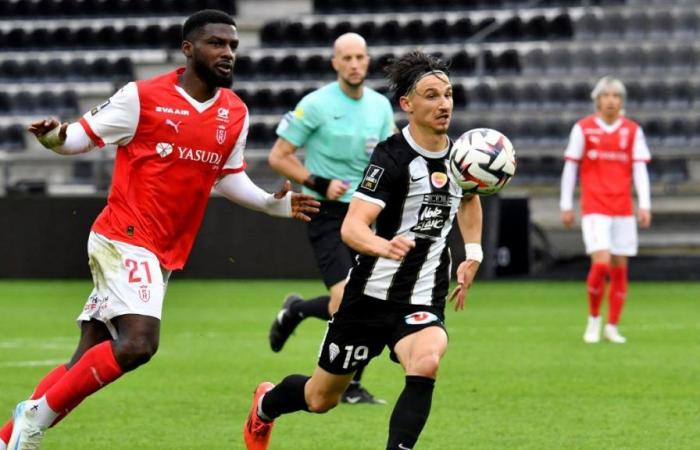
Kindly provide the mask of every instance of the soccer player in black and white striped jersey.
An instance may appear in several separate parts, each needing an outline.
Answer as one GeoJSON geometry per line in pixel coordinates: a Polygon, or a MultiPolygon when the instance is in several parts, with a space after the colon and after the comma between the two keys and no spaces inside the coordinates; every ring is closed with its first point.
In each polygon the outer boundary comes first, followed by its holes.
{"type": "Polygon", "coordinates": [[[243,435],[248,449],[264,449],[268,446],[274,419],[283,414],[301,410],[319,413],[334,408],[355,372],[388,346],[393,360],[401,364],[406,374],[404,389],[396,402],[390,421],[387,449],[412,449],[429,416],[433,389],[440,361],[446,350],[448,342],[444,319],[451,261],[446,240],[456,215],[468,256],[457,268],[457,287],[449,298],[455,302],[455,309],[463,309],[466,293],[473,280],[482,259],[481,244],[482,214],[479,196],[464,195],[460,187],[448,177],[447,160],[451,144],[447,134],[453,107],[452,88],[445,63],[417,50],[396,60],[387,68],[395,97],[410,122],[403,130],[377,145],[361,182],[351,201],[341,232],[343,240],[360,254],[350,273],[340,308],[331,321],[322,344],[317,367],[312,376],[290,375],[276,386],[266,382],[257,386],[243,435]]]}

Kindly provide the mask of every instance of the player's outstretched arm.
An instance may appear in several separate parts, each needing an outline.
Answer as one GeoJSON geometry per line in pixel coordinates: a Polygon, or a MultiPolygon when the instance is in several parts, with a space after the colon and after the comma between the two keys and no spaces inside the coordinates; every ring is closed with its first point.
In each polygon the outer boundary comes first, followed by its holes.
{"type": "Polygon", "coordinates": [[[215,186],[215,190],[229,200],[247,208],[266,213],[271,216],[293,218],[304,221],[310,221],[310,215],[318,212],[320,204],[311,196],[291,192],[291,183],[287,180],[282,190],[274,194],[268,193],[253,183],[245,172],[239,172],[226,175],[219,180],[215,186]]]}
{"type": "Polygon", "coordinates": [[[464,308],[467,292],[473,281],[483,258],[483,254],[481,246],[482,226],[482,219],[483,215],[479,196],[474,195],[472,196],[465,196],[461,201],[457,217],[460,230],[465,246],[465,260],[458,267],[456,276],[457,286],[450,295],[449,301],[454,301],[455,310],[460,310],[464,308]]]}
{"type": "Polygon", "coordinates": [[[67,122],[62,123],[56,118],[53,117],[32,122],[28,129],[44,147],[59,154],[66,155],[85,153],[93,149],[94,145],[79,123],[73,123],[69,125],[67,122]]]}
{"type": "Polygon", "coordinates": [[[370,227],[381,211],[381,207],[376,204],[357,198],[352,198],[349,207],[341,228],[341,237],[346,244],[358,252],[363,254],[397,260],[402,260],[415,245],[415,241],[403,236],[394,236],[390,241],[375,234],[370,227]]]}

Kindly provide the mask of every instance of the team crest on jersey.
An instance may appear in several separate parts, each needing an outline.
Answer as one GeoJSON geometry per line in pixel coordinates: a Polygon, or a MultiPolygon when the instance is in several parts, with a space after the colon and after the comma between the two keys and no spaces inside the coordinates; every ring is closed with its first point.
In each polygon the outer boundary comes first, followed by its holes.
{"type": "Polygon", "coordinates": [[[338,345],[334,343],[330,343],[329,346],[329,359],[331,363],[333,362],[340,352],[340,350],[338,345]]]}
{"type": "Polygon", "coordinates": [[[419,311],[405,316],[405,320],[406,324],[411,325],[420,325],[429,323],[434,322],[439,322],[439,318],[434,314],[430,312],[424,311],[419,311]]]}
{"type": "Polygon", "coordinates": [[[91,115],[94,116],[100,111],[110,104],[110,100],[108,99],[103,103],[95,107],[91,110],[91,115]]]}
{"type": "Polygon", "coordinates": [[[139,297],[142,302],[146,303],[150,301],[150,289],[148,285],[140,285],[139,288],[138,293],[139,291],[139,297]]]}
{"type": "Polygon", "coordinates": [[[364,177],[361,183],[361,187],[371,191],[375,191],[379,181],[384,172],[384,168],[371,164],[370,164],[367,169],[364,177]]]}
{"type": "Polygon", "coordinates": [[[219,145],[223,145],[225,141],[226,137],[226,129],[223,125],[219,125],[216,131],[216,140],[219,145]]]}
{"type": "Polygon", "coordinates": [[[431,183],[432,183],[434,187],[439,188],[437,189],[444,187],[448,180],[447,174],[446,174],[442,172],[433,172],[431,175],[431,183]]]}

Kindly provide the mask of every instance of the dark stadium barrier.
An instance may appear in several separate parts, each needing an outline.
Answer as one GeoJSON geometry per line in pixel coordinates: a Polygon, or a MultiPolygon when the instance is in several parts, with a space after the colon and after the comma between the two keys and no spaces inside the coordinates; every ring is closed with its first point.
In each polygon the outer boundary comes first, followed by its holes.
{"type": "MultiPolygon", "coordinates": [[[[184,270],[174,276],[186,278],[295,278],[316,279],[320,278],[307,238],[305,225],[297,221],[275,218],[234,205],[222,198],[212,198],[189,260],[184,270]]],[[[87,262],[87,240],[91,224],[105,205],[105,198],[51,197],[31,194],[31,189],[0,199],[0,278],[90,278],[87,262]]],[[[528,212],[527,199],[502,199],[493,197],[484,199],[484,243],[485,259],[479,273],[479,278],[528,274],[529,269],[528,212]],[[490,223],[501,223],[496,227],[490,227],[490,223]]],[[[454,261],[461,261],[464,256],[464,249],[455,224],[450,244],[454,261]]],[[[455,271],[458,264],[452,264],[455,271]]]]}

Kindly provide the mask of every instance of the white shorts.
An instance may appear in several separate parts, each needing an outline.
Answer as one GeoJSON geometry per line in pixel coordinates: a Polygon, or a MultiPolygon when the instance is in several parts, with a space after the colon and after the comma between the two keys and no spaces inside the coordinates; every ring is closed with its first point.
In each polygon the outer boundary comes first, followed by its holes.
{"type": "Polygon", "coordinates": [[[158,258],[150,251],[144,248],[109,239],[95,232],[91,232],[88,241],[89,264],[95,286],[77,320],[79,327],[81,322],[95,319],[104,322],[114,339],[118,334],[111,321],[113,318],[127,314],[135,314],[161,318],[163,302],[170,271],[161,268],[158,258]]]}
{"type": "Polygon", "coordinates": [[[591,254],[596,251],[607,250],[614,255],[625,256],[636,256],[638,249],[638,241],[636,220],[634,216],[610,216],[599,214],[587,214],[582,217],[582,230],[583,238],[587,254],[591,254]]]}

